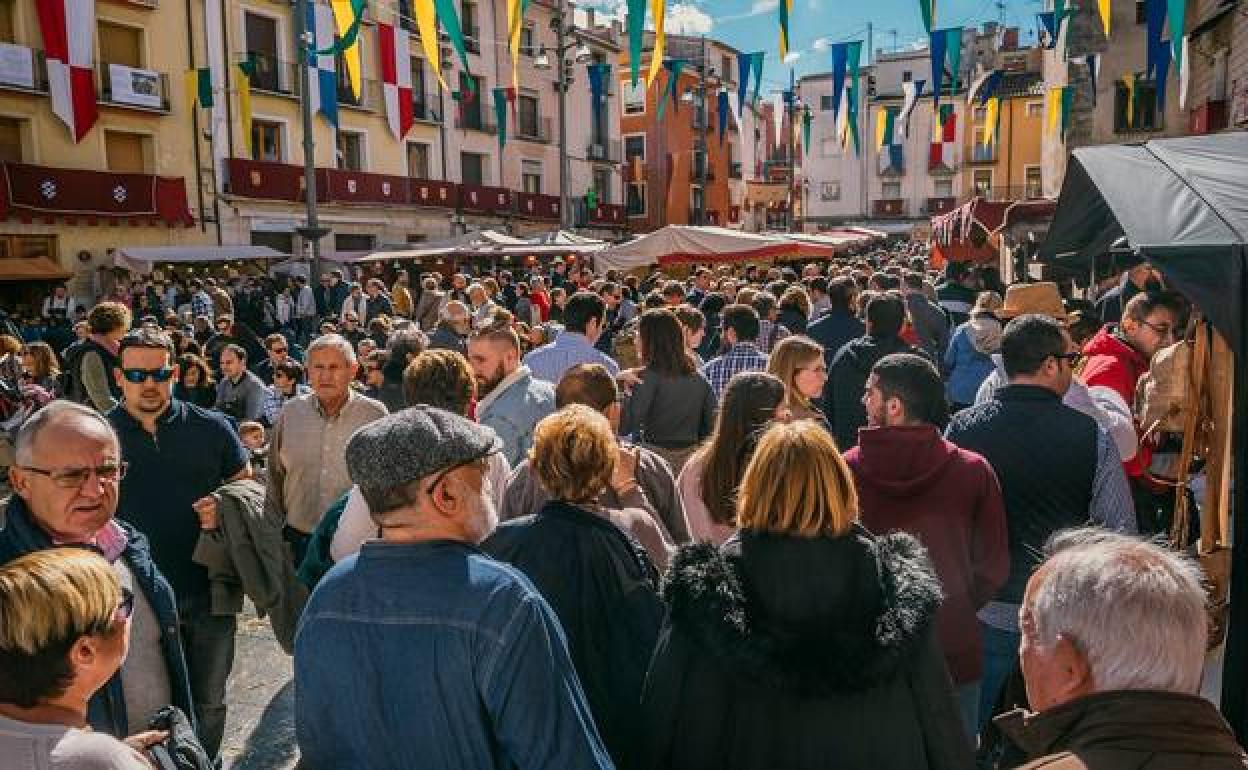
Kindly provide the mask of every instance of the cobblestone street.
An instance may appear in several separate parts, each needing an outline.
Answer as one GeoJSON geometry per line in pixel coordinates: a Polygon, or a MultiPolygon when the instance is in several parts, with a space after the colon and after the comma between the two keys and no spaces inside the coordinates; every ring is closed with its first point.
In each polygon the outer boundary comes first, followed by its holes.
{"type": "Polygon", "coordinates": [[[283,770],[296,767],[297,759],[295,737],[292,659],[284,654],[274,638],[268,620],[257,618],[249,603],[247,610],[240,618],[235,661],[227,695],[228,715],[222,753],[226,770],[283,770]]]}

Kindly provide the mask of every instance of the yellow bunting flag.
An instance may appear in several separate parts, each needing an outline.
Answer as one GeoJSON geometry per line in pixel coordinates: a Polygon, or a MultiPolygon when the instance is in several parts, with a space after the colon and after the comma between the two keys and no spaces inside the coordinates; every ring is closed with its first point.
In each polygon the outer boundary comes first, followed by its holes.
{"type": "Polygon", "coordinates": [[[1133,73],[1128,73],[1123,76],[1123,81],[1127,94],[1125,115],[1127,128],[1131,128],[1133,125],[1135,92],[1135,77],[1133,73]]]}
{"type": "Polygon", "coordinates": [[[248,65],[239,65],[240,73],[238,79],[238,98],[241,124],[243,132],[244,141],[249,157],[255,157],[253,145],[253,122],[251,100],[250,74],[248,65]]]}
{"type": "Polygon", "coordinates": [[[191,69],[185,73],[184,78],[187,97],[188,111],[193,113],[198,101],[199,95],[199,73],[197,69],[191,69]]]}
{"type": "Polygon", "coordinates": [[[875,147],[878,149],[883,147],[885,143],[885,136],[887,120],[887,110],[881,109],[876,112],[875,135],[875,147]]]}
{"type": "Polygon", "coordinates": [[[989,146],[995,142],[996,127],[999,110],[999,98],[992,97],[987,100],[985,112],[985,120],[983,140],[983,146],[989,146]]]}
{"type": "Polygon", "coordinates": [[[507,0],[507,11],[508,17],[509,39],[512,61],[512,77],[513,87],[518,88],[518,60],[520,52],[520,39],[524,24],[523,20],[524,6],[522,0],[507,0]]]}
{"type": "Polygon", "coordinates": [[[651,7],[655,28],[655,34],[654,43],[649,70],[647,76],[647,89],[651,87],[658,75],[662,71],[665,51],[665,39],[666,35],[665,24],[666,0],[651,0],[651,7]]]}
{"type": "Polygon", "coordinates": [[[441,61],[437,15],[434,0],[413,0],[413,11],[417,22],[420,40],[426,56],[426,60],[444,90],[449,90],[441,71],[441,61]]]}
{"type": "MultiPolygon", "coordinates": [[[[353,94],[358,100],[362,95],[361,72],[361,63],[359,39],[358,34],[351,45],[342,52],[343,61],[346,68],[349,82],[353,94]]],[[[355,21],[355,11],[350,0],[330,0],[338,35],[345,36],[355,21]]]]}
{"type": "Polygon", "coordinates": [[[1047,133],[1051,133],[1055,132],[1058,125],[1060,109],[1061,109],[1061,95],[1062,89],[1058,87],[1048,89],[1046,97],[1047,133]]]}
{"type": "Polygon", "coordinates": [[[1102,21],[1104,34],[1108,38],[1110,34],[1112,10],[1112,4],[1111,0],[1098,0],[1098,8],[1100,17],[1102,21]]]}

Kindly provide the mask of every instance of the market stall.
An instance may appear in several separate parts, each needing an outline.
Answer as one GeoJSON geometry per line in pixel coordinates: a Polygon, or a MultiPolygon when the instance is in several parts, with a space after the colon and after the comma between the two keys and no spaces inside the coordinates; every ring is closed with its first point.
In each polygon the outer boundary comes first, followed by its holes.
{"type": "Polygon", "coordinates": [[[1007,281],[1021,279],[1010,259],[1013,247],[1027,238],[1027,233],[1044,233],[1046,224],[1053,216],[1056,206],[1055,202],[1045,199],[1006,201],[993,201],[977,196],[947,214],[936,216],[931,218],[932,268],[940,269],[948,262],[965,262],[998,266],[1007,281]]]}
{"type": "Polygon", "coordinates": [[[150,247],[121,247],[114,253],[114,266],[127,270],[136,275],[150,275],[159,270],[178,275],[189,273],[219,271],[224,272],[230,268],[252,267],[252,272],[259,274],[266,272],[271,261],[286,259],[290,257],[269,247],[241,245],[237,246],[150,247]]]}
{"type": "Polygon", "coordinates": [[[752,262],[763,263],[786,259],[826,259],[836,255],[838,247],[773,235],[754,234],[718,227],[669,225],[632,241],[608,248],[595,255],[595,263],[601,269],[629,270],[657,265],[722,262],[752,262]]]}
{"type": "Polygon", "coordinates": [[[1193,430],[1206,436],[1201,456],[1210,475],[1204,496],[1198,554],[1216,588],[1213,597],[1216,606],[1219,575],[1209,569],[1210,557],[1223,553],[1229,574],[1229,613],[1221,692],[1221,709],[1243,743],[1248,737],[1248,666],[1248,550],[1242,544],[1248,541],[1248,378],[1248,187],[1248,134],[1230,133],[1150,141],[1144,144],[1089,147],[1073,150],[1050,231],[1037,256],[1042,262],[1091,275],[1118,240],[1125,237],[1126,251],[1114,259],[1149,262],[1161,272],[1168,283],[1188,297],[1215,333],[1196,334],[1195,347],[1206,345],[1206,367],[1192,367],[1192,386],[1200,419],[1193,430]]]}

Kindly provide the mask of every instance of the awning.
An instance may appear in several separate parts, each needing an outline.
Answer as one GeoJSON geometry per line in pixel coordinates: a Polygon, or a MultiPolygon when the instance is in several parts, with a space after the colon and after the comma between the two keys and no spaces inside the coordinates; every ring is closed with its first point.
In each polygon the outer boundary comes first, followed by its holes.
{"type": "Polygon", "coordinates": [[[283,259],[291,256],[264,246],[239,245],[235,246],[124,247],[119,248],[114,256],[116,265],[140,274],[151,273],[156,263],[195,263],[222,262],[257,259],[283,259]]]}
{"type": "Polygon", "coordinates": [[[72,274],[64,269],[61,265],[49,257],[41,256],[37,257],[0,259],[0,282],[45,281],[61,281],[68,280],[72,274]]]}
{"type": "Polygon", "coordinates": [[[1056,202],[1044,199],[993,202],[977,196],[947,214],[931,218],[932,240],[946,245],[968,240],[977,227],[985,237],[994,236],[1015,223],[1025,221],[1042,221],[1051,217],[1056,209],[1056,202]]]}
{"type": "Polygon", "coordinates": [[[837,248],[806,242],[799,242],[783,237],[748,233],[719,227],[670,225],[631,241],[605,250],[595,255],[595,263],[599,268],[629,270],[656,264],[661,265],[689,263],[768,261],[794,257],[816,259],[834,256],[837,248]]]}

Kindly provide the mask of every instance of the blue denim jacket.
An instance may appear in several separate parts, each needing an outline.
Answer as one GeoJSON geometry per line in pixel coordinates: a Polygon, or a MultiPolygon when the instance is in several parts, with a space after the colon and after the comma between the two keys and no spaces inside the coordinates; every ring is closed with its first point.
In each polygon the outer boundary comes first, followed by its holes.
{"type": "MultiPolygon", "coordinates": [[[[178,632],[178,619],[173,589],[152,560],[147,538],[125,521],[116,520],[128,536],[128,544],[122,556],[160,623],[161,648],[167,665],[173,701],[193,722],[194,716],[188,671],[178,632]]],[[[52,540],[32,520],[25,501],[13,494],[0,521],[0,564],[5,564],[26,554],[53,547],[52,540]]],[[[88,721],[94,729],[122,738],[146,729],[146,725],[128,725],[120,671],[93,696],[88,705],[88,721]]]]}
{"type": "Polygon", "coordinates": [[[302,765],[312,770],[384,769],[463,770],[607,769],[613,767],[599,736],[569,656],[563,630],[546,602],[522,574],[463,543],[443,541],[401,545],[370,541],[355,555],[335,566],[313,592],[302,617],[295,644],[296,727],[302,765]]]}
{"type": "Polygon", "coordinates": [[[492,397],[479,402],[476,417],[478,422],[493,429],[504,443],[503,453],[511,467],[515,467],[526,458],[532,445],[535,426],[540,420],[554,412],[556,403],[554,386],[547,382],[536,379],[525,367],[521,367],[511,384],[496,386],[503,389],[492,397]]]}

